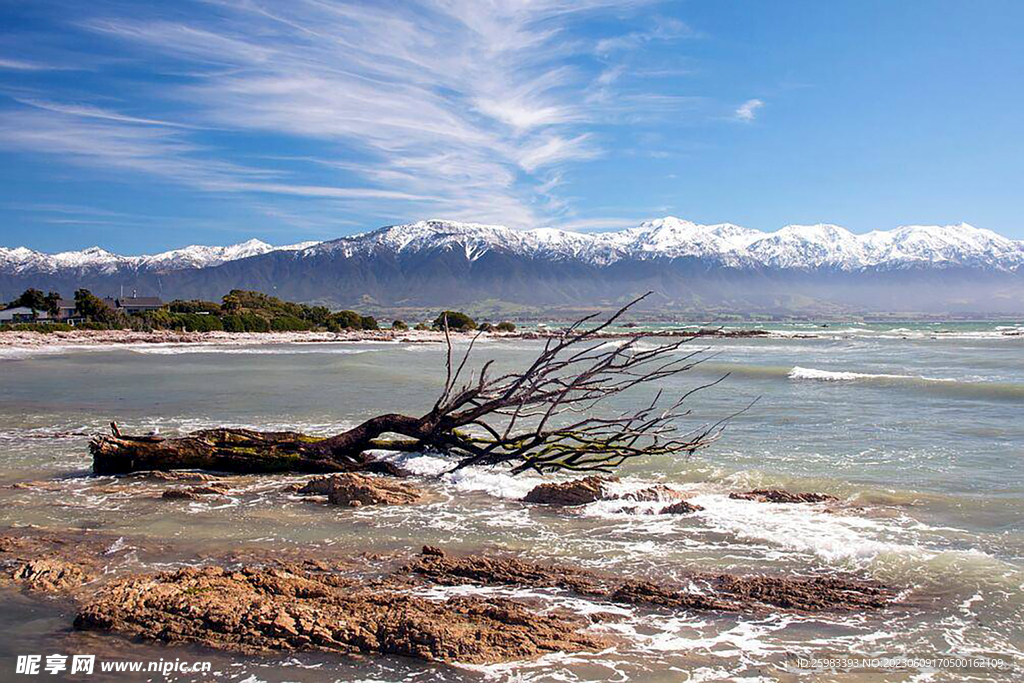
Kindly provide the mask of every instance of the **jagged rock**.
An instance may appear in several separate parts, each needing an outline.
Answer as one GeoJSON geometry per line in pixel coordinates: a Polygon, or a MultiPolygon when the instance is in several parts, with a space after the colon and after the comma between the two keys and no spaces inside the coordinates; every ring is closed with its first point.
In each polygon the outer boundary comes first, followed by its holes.
{"type": "Polygon", "coordinates": [[[536,657],[547,653],[598,650],[610,644],[607,639],[580,631],[586,622],[575,617],[538,613],[519,603],[508,599],[456,597],[437,602],[390,590],[367,588],[334,574],[306,571],[299,568],[275,569],[248,567],[230,571],[216,566],[155,574],[130,576],[114,581],[79,612],[73,625],[80,630],[109,630],[128,637],[167,642],[194,643],[215,648],[252,653],[268,651],[316,650],[329,652],[395,654],[431,661],[490,663],[536,657]]]}
{"type": "Polygon", "coordinates": [[[79,541],[69,541],[51,535],[17,536],[0,536],[0,584],[7,583],[18,585],[30,591],[47,593],[68,592],[94,580],[101,572],[97,549],[79,541]]]}
{"type": "Polygon", "coordinates": [[[677,502],[662,508],[660,512],[662,514],[674,514],[678,515],[689,514],[705,509],[701,506],[682,500],[677,502]]]}
{"type": "Polygon", "coordinates": [[[623,582],[607,596],[611,601],[636,605],[641,605],[710,611],[739,611],[740,606],[718,597],[709,596],[689,591],[660,586],[649,581],[627,581],[623,582]]]}
{"type": "Polygon", "coordinates": [[[883,607],[891,601],[892,593],[880,585],[867,582],[854,582],[835,576],[806,578],[776,577],[760,575],[744,576],[721,574],[711,579],[717,589],[748,602],[752,601],[786,609],[805,611],[840,611],[883,607]]]}
{"type": "Polygon", "coordinates": [[[512,558],[494,558],[482,556],[455,557],[432,547],[424,547],[422,554],[401,571],[427,578],[432,584],[451,585],[476,584],[540,588],[560,588],[583,596],[643,606],[720,611],[759,611],[771,606],[801,611],[840,611],[883,607],[892,599],[893,593],[878,584],[837,577],[795,578],[791,577],[741,576],[692,572],[687,576],[690,584],[702,586],[700,593],[681,586],[660,585],[645,581],[628,580],[572,567],[534,563],[512,558]]]}
{"type": "Polygon", "coordinates": [[[669,487],[662,484],[656,484],[656,485],[635,491],[629,492],[617,497],[621,499],[642,502],[648,502],[677,500],[682,498],[684,494],[669,487]]]}
{"type": "Polygon", "coordinates": [[[757,489],[747,492],[734,492],[729,495],[730,499],[747,500],[761,502],[784,503],[808,503],[835,502],[839,499],[829,494],[815,493],[793,493],[777,489],[757,489]]]}
{"type": "Polygon", "coordinates": [[[301,494],[316,495],[327,495],[329,503],[356,507],[363,505],[404,505],[419,502],[423,497],[423,492],[411,484],[381,477],[351,473],[347,473],[332,476],[315,478],[297,491],[301,494]]]}
{"type": "Polygon", "coordinates": [[[95,578],[81,567],[71,562],[58,559],[50,559],[42,558],[25,561],[14,561],[9,567],[5,567],[10,580],[23,585],[30,590],[44,592],[56,592],[78,587],[95,578]]]}
{"type": "Polygon", "coordinates": [[[571,506],[588,504],[604,498],[606,494],[606,485],[617,480],[610,477],[590,476],[566,482],[541,484],[535,487],[523,498],[524,502],[561,506],[571,506]]]}
{"type": "MultiPolygon", "coordinates": [[[[659,484],[621,494],[616,494],[609,490],[609,485],[618,481],[615,477],[588,476],[583,478],[565,482],[544,483],[536,486],[521,500],[525,502],[559,506],[572,506],[588,504],[600,500],[625,500],[639,502],[668,501],[680,499],[684,494],[665,485],[659,484]]],[[[624,512],[638,512],[639,508],[625,508],[624,512]]]]}

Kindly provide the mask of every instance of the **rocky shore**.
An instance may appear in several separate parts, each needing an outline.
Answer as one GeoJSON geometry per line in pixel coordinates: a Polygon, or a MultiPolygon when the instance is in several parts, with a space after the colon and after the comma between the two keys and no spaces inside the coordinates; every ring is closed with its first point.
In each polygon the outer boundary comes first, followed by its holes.
{"type": "MultiPolygon", "coordinates": [[[[334,333],[330,332],[284,332],[238,333],[215,331],[207,332],[108,330],[74,330],[46,333],[23,331],[0,331],[0,348],[38,348],[67,346],[76,347],[159,344],[206,345],[247,345],[289,343],[386,342],[417,343],[439,343],[444,341],[444,333],[431,330],[366,330],[334,333]]],[[[657,337],[678,337],[682,336],[740,338],[768,336],[769,332],[762,330],[725,330],[710,328],[662,331],[651,335],[657,337]]],[[[505,333],[488,331],[486,337],[497,339],[541,339],[555,336],[559,333],[556,328],[505,333]]],[[[629,332],[604,331],[594,336],[601,339],[615,339],[630,336],[629,332]]],[[[455,339],[471,339],[473,334],[452,332],[455,339]]]]}
{"type": "Polygon", "coordinates": [[[324,548],[283,552],[236,551],[217,557],[195,558],[183,547],[151,547],[145,541],[115,539],[98,532],[20,529],[0,534],[0,584],[18,587],[33,595],[62,598],[69,603],[73,628],[151,642],[190,644],[245,654],[279,651],[313,651],[350,655],[397,655],[431,662],[492,663],[536,658],[547,653],[597,651],[616,643],[614,610],[598,611],[586,617],[521,596],[523,589],[539,589],[608,605],[625,605],[633,609],[753,614],[782,610],[800,613],[884,610],[894,599],[895,591],[876,583],[845,576],[747,576],[689,571],[670,584],[649,582],[502,554],[454,554],[428,545],[416,554],[367,555],[324,548]],[[446,594],[445,587],[458,587],[456,593],[446,594]]]}

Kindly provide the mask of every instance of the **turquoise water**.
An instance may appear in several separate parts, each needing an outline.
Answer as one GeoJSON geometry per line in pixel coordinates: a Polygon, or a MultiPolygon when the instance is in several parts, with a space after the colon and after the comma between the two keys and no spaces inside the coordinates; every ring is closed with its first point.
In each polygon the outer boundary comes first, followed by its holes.
{"type": "MultiPolygon", "coordinates": [[[[539,480],[489,468],[438,477],[448,464],[431,453],[401,456],[437,496],[428,506],[350,510],[309,505],[281,491],[294,477],[235,477],[231,498],[214,502],[160,501],[160,484],[88,476],[87,437],[38,438],[60,432],[97,432],[116,418],[125,430],[176,433],[225,423],[331,434],[381,411],[422,412],[430,408],[439,382],[443,348],[438,344],[358,343],[189,346],[143,345],[113,349],[1,350],[0,485],[43,480],[47,486],[0,490],[2,524],[94,529],[124,540],[121,548],[164,540],[200,556],[242,544],[263,549],[349,547],[356,551],[413,551],[425,542],[460,551],[498,550],[665,581],[692,569],[798,574],[841,571],[885,582],[904,591],[902,603],[886,613],[843,615],[717,615],[628,610],[607,628],[624,639],[615,650],[499,667],[445,667],[398,660],[350,661],[320,656],[252,658],[200,652],[218,664],[218,680],[255,681],[411,680],[636,681],[723,680],[1013,680],[1013,675],[922,670],[882,675],[821,673],[800,677],[787,668],[794,654],[1022,656],[1024,635],[1024,338],[1013,324],[956,323],[853,325],[774,325],[772,336],[693,341],[708,350],[708,362],[662,385],[671,394],[728,373],[728,380],[692,398],[692,427],[725,416],[761,397],[752,409],[735,419],[715,446],[690,459],[653,458],[631,462],[622,471],[624,489],[657,481],[682,489],[706,510],[691,517],[628,514],[621,502],[603,501],[568,512],[529,507],[517,500],[539,480]],[[763,487],[832,493],[843,500],[838,507],[763,504],[729,499],[728,492],[763,487]]],[[[9,592],[0,594],[0,624],[19,637],[0,646],[1,666],[13,670],[12,657],[26,647],[80,649],[86,636],[61,631],[71,619],[57,605],[41,605],[9,592]]],[[[541,343],[516,339],[481,343],[478,356],[512,368],[530,359],[541,343]]],[[[148,648],[89,635],[88,646],[138,654],[148,648]]],[[[620,397],[608,409],[626,409],[651,394],[645,391],[620,397]]],[[[111,561],[136,561],[116,548],[111,561]]],[[[563,601],[565,596],[541,595],[537,599],[563,601]]]]}

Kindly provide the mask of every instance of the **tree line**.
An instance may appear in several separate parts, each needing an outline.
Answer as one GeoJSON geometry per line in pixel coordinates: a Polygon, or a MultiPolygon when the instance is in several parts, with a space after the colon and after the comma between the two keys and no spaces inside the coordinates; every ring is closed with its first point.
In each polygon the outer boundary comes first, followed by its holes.
{"type": "MultiPolygon", "coordinates": [[[[199,300],[174,300],[159,309],[130,314],[115,308],[86,289],[79,289],[74,293],[75,317],[79,322],[78,327],[88,329],[110,329],[250,332],[326,331],[333,332],[382,329],[376,318],[350,310],[332,311],[328,307],[288,302],[258,291],[232,290],[218,302],[199,300]]],[[[461,311],[442,311],[431,323],[419,322],[413,329],[442,329],[446,321],[449,329],[457,331],[512,332],[516,326],[510,322],[477,324],[471,317],[461,311]]],[[[31,287],[3,308],[23,306],[37,312],[46,312],[53,316],[57,314],[61,295],[56,292],[45,293],[31,287]]],[[[71,328],[59,323],[21,324],[11,327],[46,331],[71,328]]],[[[410,326],[402,320],[392,320],[391,329],[407,330],[410,326]]]]}

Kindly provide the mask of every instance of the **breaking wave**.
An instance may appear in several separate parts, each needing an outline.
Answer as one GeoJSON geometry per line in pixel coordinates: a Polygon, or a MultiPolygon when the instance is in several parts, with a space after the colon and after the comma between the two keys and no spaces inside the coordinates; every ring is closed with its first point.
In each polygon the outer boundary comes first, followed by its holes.
{"type": "Polygon", "coordinates": [[[880,386],[905,387],[945,395],[967,398],[1017,401],[1024,401],[1024,384],[948,378],[940,378],[917,375],[878,373],[867,373],[844,371],[832,371],[795,366],[788,373],[787,377],[792,380],[802,380],[838,383],[859,383],[880,386]]]}

